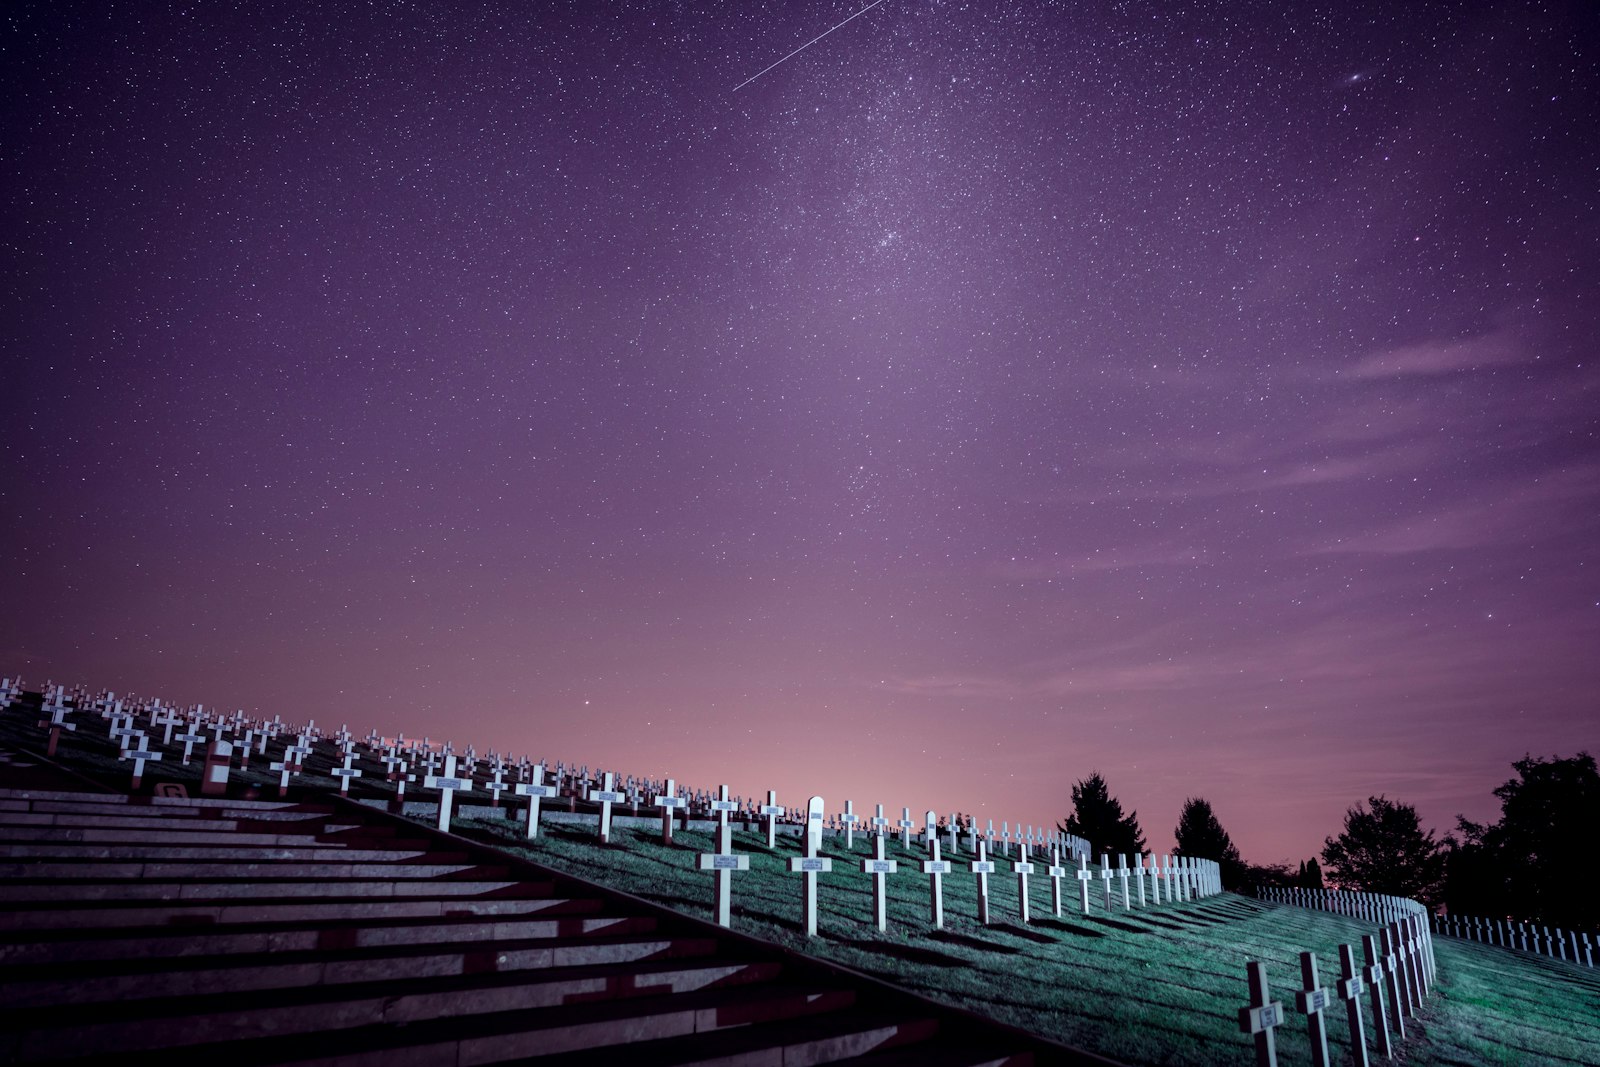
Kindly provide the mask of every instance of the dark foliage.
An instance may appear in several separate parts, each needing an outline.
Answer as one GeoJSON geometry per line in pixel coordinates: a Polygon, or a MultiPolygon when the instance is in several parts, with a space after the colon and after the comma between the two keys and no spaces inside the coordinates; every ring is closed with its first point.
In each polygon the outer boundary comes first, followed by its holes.
{"type": "Polygon", "coordinates": [[[1096,855],[1112,854],[1133,856],[1145,852],[1146,845],[1134,811],[1124,816],[1119,802],[1110,795],[1104,777],[1096,772],[1075,784],[1070,792],[1074,810],[1059,827],[1064,831],[1088,840],[1096,855]]]}
{"type": "Polygon", "coordinates": [[[1528,756],[1512,764],[1518,775],[1493,791],[1502,803],[1502,817],[1498,823],[1483,826],[1458,818],[1462,842],[1450,852],[1444,897],[1451,911],[1466,915],[1508,916],[1567,929],[1600,926],[1600,899],[1594,891],[1598,864],[1589,845],[1600,822],[1600,774],[1594,757],[1582,751],[1574,757],[1547,760],[1528,756]]]}
{"type": "Polygon", "coordinates": [[[1358,804],[1347,812],[1343,833],[1325,840],[1322,860],[1338,886],[1369,892],[1409,897],[1433,907],[1441,900],[1444,879],[1445,845],[1435,839],[1433,831],[1423,831],[1416,808],[1380,796],[1370,797],[1366,806],[1358,804]]]}
{"type": "Polygon", "coordinates": [[[1179,855],[1213,860],[1219,864],[1223,888],[1236,891],[1245,884],[1245,866],[1239,852],[1227,832],[1221,825],[1208,801],[1201,798],[1189,798],[1184,803],[1174,834],[1179,855]]]}

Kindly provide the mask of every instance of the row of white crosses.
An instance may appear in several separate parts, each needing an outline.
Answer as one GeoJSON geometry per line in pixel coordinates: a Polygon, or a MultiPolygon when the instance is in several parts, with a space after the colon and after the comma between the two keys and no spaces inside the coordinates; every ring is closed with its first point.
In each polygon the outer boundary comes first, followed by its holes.
{"type": "Polygon", "coordinates": [[[1553,932],[1549,926],[1531,925],[1523,921],[1500,918],[1491,919],[1450,914],[1433,916],[1434,930],[1438,934],[1524,952],[1529,952],[1582,964],[1589,967],[1594,967],[1594,947],[1589,933],[1570,932],[1558,927],[1553,932]]]}
{"type": "MultiPolygon", "coordinates": [[[[1350,1034],[1351,1061],[1359,1067],[1368,1067],[1369,1057],[1361,1009],[1362,996],[1369,998],[1376,1051],[1382,1057],[1394,1059],[1399,1043],[1405,1039],[1406,1020],[1419,1011],[1437,975],[1427,923],[1421,914],[1411,913],[1388,924],[1375,935],[1362,936],[1364,967],[1358,968],[1350,944],[1339,945],[1341,977],[1331,989],[1320,985],[1317,956],[1311,952],[1300,953],[1302,988],[1295,993],[1295,1009],[1305,1016],[1314,1067],[1330,1067],[1324,1011],[1342,1001],[1350,1034]]],[[[1275,1029],[1287,1021],[1282,1002],[1272,1001],[1264,964],[1254,960],[1246,965],[1250,1003],[1239,1011],[1240,1030],[1253,1036],[1257,1067],[1277,1067],[1275,1029]]]]}
{"type": "MultiPolygon", "coordinates": [[[[715,873],[714,919],[722,926],[730,926],[732,875],[749,869],[749,856],[732,853],[728,815],[739,806],[728,798],[725,784],[712,805],[718,816],[716,852],[698,854],[698,868],[715,873]]],[[[816,935],[817,874],[832,872],[832,860],[818,855],[825,820],[822,797],[812,797],[808,803],[803,856],[790,858],[789,871],[806,875],[801,924],[808,937],[816,935]]],[[[935,927],[944,926],[943,879],[955,873],[954,863],[943,857],[935,812],[927,811],[924,818],[924,841],[927,857],[921,864],[921,872],[929,878],[930,920],[935,927]]],[[[1192,860],[1174,864],[1165,868],[1167,900],[1184,899],[1221,890],[1213,862],[1192,860]]],[[[873,924],[880,932],[887,929],[887,878],[898,873],[898,862],[886,856],[887,832],[873,833],[873,856],[860,861],[860,870],[873,878],[873,924]]],[[[976,841],[976,856],[966,867],[976,880],[978,922],[991,923],[990,876],[999,873],[995,861],[989,858],[986,839],[976,841]]],[[[1018,918],[1024,925],[1032,921],[1029,879],[1037,869],[1031,861],[1028,841],[1022,840],[1010,871],[1017,879],[1018,918]]],[[[1051,880],[1054,915],[1063,914],[1062,882],[1071,874],[1057,846],[1052,848],[1046,874],[1051,880]]],[[[1127,878],[1135,869],[1163,873],[1152,861],[1151,868],[1106,865],[1103,871],[1122,876],[1124,907],[1130,906],[1127,878]]],[[[1077,875],[1082,887],[1082,905],[1086,914],[1089,909],[1088,885],[1093,873],[1085,860],[1077,875]]],[[[881,829],[889,823],[880,813],[871,824],[881,829]]],[[[898,824],[903,841],[908,833],[904,815],[898,824]]],[[[1108,907],[1111,901],[1110,879],[1106,881],[1108,907]]],[[[1161,884],[1157,882],[1156,903],[1161,902],[1161,884]]],[[[1141,884],[1140,903],[1145,901],[1141,884]]]]}

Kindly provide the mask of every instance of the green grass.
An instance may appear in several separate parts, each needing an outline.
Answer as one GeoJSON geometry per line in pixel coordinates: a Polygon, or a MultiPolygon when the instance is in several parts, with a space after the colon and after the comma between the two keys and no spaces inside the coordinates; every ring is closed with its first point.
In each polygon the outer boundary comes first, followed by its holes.
{"type": "MultiPolygon", "coordinates": [[[[767,851],[763,834],[735,833],[735,851],[751,854],[751,870],[734,875],[734,928],[812,954],[1075,1046],[1136,1064],[1235,1064],[1250,1061],[1250,1040],[1237,1032],[1236,1012],[1246,1001],[1245,963],[1264,960],[1275,997],[1292,1006],[1301,949],[1317,951],[1325,986],[1336,978],[1339,943],[1358,944],[1372,928],[1355,920],[1226,894],[1203,901],[1106,913],[1099,883],[1092,888],[1093,913],[1079,914],[1076,882],[1065,884],[1065,914],[1052,916],[1049,879],[1031,878],[1032,924],[1017,922],[1016,877],[1004,872],[991,877],[992,926],[976,923],[975,879],[968,873],[945,878],[946,929],[936,931],[929,922],[928,881],[914,866],[921,859],[891,843],[888,853],[903,869],[890,878],[889,931],[880,935],[871,924],[871,880],[852,862],[868,855],[866,838],[858,837],[854,854],[844,852],[842,839],[827,838],[824,854],[835,858],[835,873],[822,877],[820,936],[808,940],[799,933],[801,877],[787,873],[785,859],[798,853],[799,839],[780,836],[777,851],[767,851]]],[[[1600,1064],[1600,970],[1451,939],[1437,939],[1439,980],[1401,1050],[1408,1064],[1600,1064]]],[[[657,831],[617,830],[609,847],[599,846],[591,829],[547,823],[541,837],[531,843],[506,819],[457,819],[454,830],[510,848],[537,862],[709,919],[713,876],[695,869],[695,854],[713,848],[709,833],[680,832],[674,848],[661,847],[657,831]]],[[[79,734],[64,736],[57,759],[116,788],[127,788],[130,766],[116,761],[98,720],[82,715],[79,734]]],[[[0,715],[0,741],[39,750],[44,742],[33,713],[0,715]]],[[[1278,1032],[1281,1064],[1310,1063],[1303,1017],[1292,1013],[1278,1032]]],[[[318,754],[292,788],[294,798],[337,789],[325,755],[318,754]]],[[[196,793],[201,760],[184,769],[171,757],[146,769],[146,791],[158,782],[181,781],[196,793]]],[[[234,774],[234,796],[248,783],[273,798],[276,780],[258,760],[247,775],[234,774]]],[[[1333,1062],[1349,1062],[1343,1006],[1330,1013],[1333,1062]]],[[[353,791],[358,797],[386,795],[387,787],[363,778],[353,791]]]]}
{"type": "MultiPolygon", "coordinates": [[[[991,926],[976,923],[976,879],[968,873],[945,877],[946,929],[931,926],[928,878],[915,869],[920,858],[891,841],[887,855],[902,864],[890,879],[889,930],[882,935],[872,926],[871,881],[854,862],[869,855],[865,838],[849,854],[841,838],[825,840],[836,870],[821,877],[819,936],[806,940],[800,926],[801,878],[786,871],[787,857],[799,854],[799,838],[780,836],[776,851],[766,849],[764,834],[735,832],[734,851],[751,855],[751,870],[733,875],[734,929],[837,962],[929,996],[1119,1060],[1144,1064],[1232,1064],[1249,1061],[1250,1040],[1237,1032],[1236,1014],[1246,1001],[1245,963],[1264,960],[1275,997],[1292,1007],[1302,949],[1317,952],[1325,986],[1337,979],[1339,943],[1355,945],[1374,928],[1356,920],[1228,894],[1187,904],[1105,911],[1099,883],[1091,891],[1091,915],[1080,914],[1076,883],[1064,883],[1064,913],[1054,917],[1048,878],[1030,878],[1031,925],[1019,924],[1016,876],[991,876],[991,926]]],[[[1593,1063],[1600,1059],[1600,971],[1442,938],[1435,943],[1441,976],[1420,1017],[1409,1026],[1402,1061],[1415,1064],[1593,1063]]],[[[695,868],[695,853],[713,850],[711,834],[679,831],[673,848],[661,846],[658,831],[618,830],[605,848],[584,828],[548,823],[532,843],[521,836],[520,824],[501,819],[458,820],[456,832],[493,841],[540,863],[635,894],[701,918],[712,918],[713,876],[695,868]]],[[[1311,1063],[1304,1017],[1293,1013],[1278,1033],[1280,1064],[1311,1063]]],[[[1341,1005],[1330,1013],[1330,1050],[1335,1062],[1348,1062],[1348,1030],[1341,1005]]],[[[1362,1003],[1370,1043],[1372,1022],[1362,1003]]]]}

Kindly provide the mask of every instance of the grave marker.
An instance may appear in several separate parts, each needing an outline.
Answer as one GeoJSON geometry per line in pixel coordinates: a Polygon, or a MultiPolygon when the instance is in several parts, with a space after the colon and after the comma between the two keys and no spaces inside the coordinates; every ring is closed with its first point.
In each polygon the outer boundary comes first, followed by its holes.
{"type": "Polygon", "coordinates": [[[1013,862],[1013,870],[1018,880],[1020,922],[1026,926],[1030,921],[1030,900],[1028,882],[1029,875],[1033,873],[1035,867],[1029,860],[1029,844],[1019,838],[1018,846],[1019,858],[1013,862]]]}
{"type": "Polygon", "coordinates": [[[1105,899],[1105,907],[1108,912],[1112,909],[1113,903],[1112,881],[1115,877],[1115,871],[1111,861],[1111,854],[1103,853],[1099,877],[1103,884],[1105,899]]]}
{"type": "Polygon", "coordinates": [[[430,774],[424,777],[424,788],[440,790],[438,821],[438,830],[449,832],[454,794],[459,791],[470,792],[475,784],[470,777],[456,777],[457,757],[453,754],[444,757],[444,775],[430,774]]]}
{"type": "Polygon", "coordinates": [[[977,917],[980,924],[988,925],[990,921],[989,875],[995,871],[995,864],[987,858],[987,843],[980,839],[976,847],[976,859],[969,863],[969,869],[977,878],[977,917]]]}
{"type": "Polygon", "coordinates": [[[1385,969],[1382,965],[1374,935],[1362,935],[1362,945],[1366,967],[1362,977],[1369,993],[1374,1024],[1374,1035],[1380,1055],[1386,1058],[1393,1057],[1387,1024],[1383,990],[1385,982],[1385,969]]]}
{"type": "Polygon", "coordinates": [[[218,738],[208,745],[201,785],[202,796],[219,796],[226,795],[232,759],[233,747],[232,743],[218,738]]]}
{"type": "Polygon", "coordinates": [[[495,760],[493,766],[493,774],[490,780],[485,784],[485,788],[491,793],[491,809],[498,809],[500,793],[510,787],[504,778],[505,767],[502,761],[495,760]]]}
{"type": "Polygon", "coordinates": [[[1241,1032],[1252,1034],[1254,1038],[1255,1058],[1258,1067],[1276,1067],[1275,1043],[1273,1029],[1284,1022],[1282,1003],[1271,1001],[1263,962],[1252,961],[1247,964],[1249,991],[1249,1006],[1239,1010],[1239,1024],[1241,1032]]]}
{"type": "Polygon", "coordinates": [[[140,789],[145,762],[158,762],[163,758],[160,753],[151,751],[141,733],[139,737],[138,748],[134,749],[130,744],[128,749],[122,752],[118,759],[131,759],[134,763],[134,769],[132,774],[131,791],[136,792],[140,789]]]}
{"type": "Polygon", "coordinates": [[[662,794],[654,796],[653,803],[662,810],[662,844],[672,845],[674,829],[674,810],[686,807],[688,801],[677,795],[675,780],[668,778],[662,794]]]}
{"type": "Polygon", "coordinates": [[[1391,930],[1386,927],[1379,931],[1382,963],[1389,1003],[1391,1027],[1401,1040],[1405,1040],[1405,1018],[1410,1012],[1408,1000],[1401,987],[1402,980],[1399,974],[1391,930]]]}
{"type": "Polygon", "coordinates": [[[517,784],[514,788],[514,794],[528,799],[528,806],[525,817],[526,837],[532,839],[538,836],[541,802],[543,798],[558,798],[559,786],[545,783],[546,768],[542,762],[532,768],[529,782],[517,784]]]}
{"type": "Polygon", "coordinates": [[[699,869],[713,871],[715,878],[715,921],[724,928],[731,927],[731,893],[732,875],[734,871],[745,871],[749,869],[749,856],[732,854],[731,843],[731,828],[728,822],[728,812],[737,808],[737,803],[728,799],[728,787],[724,784],[719,787],[719,797],[709,805],[718,814],[717,853],[699,853],[698,860],[699,869]]]}
{"type": "Polygon", "coordinates": [[[860,818],[853,812],[853,801],[847,800],[845,804],[845,810],[839,817],[839,821],[843,825],[846,838],[846,848],[853,851],[853,836],[855,826],[860,818]]]}
{"type": "Polygon", "coordinates": [[[590,786],[586,799],[592,802],[599,802],[600,808],[598,835],[601,844],[609,844],[612,820],[612,804],[627,802],[627,793],[615,789],[614,772],[604,772],[602,786],[599,790],[590,786]]]}
{"type": "Polygon", "coordinates": [[[903,849],[911,852],[911,832],[915,824],[910,815],[909,807],[902,807],[902,817],[898,822],[901,832],[903,849]]]}
{"type": "Polygon", "coordinates": [[[1353,1067],[1369,1067],[1365,1036],[1362,1020],[1360,999],[1364,991],[1364,984],[1357,970],[1351,945],[1342,943],[1339,947],[1341,978],[1336,988],[1339,998],[1345,1002],[1350,1036],[1350,1044],[1353,1067]]]}
{"type": "Polygon", "coordinates": [[[1322,1013],[1331,1003],[1332,999],[1328,991],[1320,985],[1316,956],[1313,952],[1302,951],[1300,955],[1303,989],[1296,993],[1296,1009],[1306,1015],[1314,1067],[1329,1067],[1326,1026],[1322,1013]]]}
{"type": "Polygon", "coordinates": [[[1054,916],[1061,917],[1063,910],[1063,900],[1062,881],[1068,873],[1067,868],[1061,864],[1060,846],[1052,846],[1051,853],[1051,860],[1047,872],[1052,884],[1052,903],[1054,916]]]}
{"type": "Polygon", "coordinates": [[[805,856],[789,858],[789,870],[803,875],[803,924],[807,938],[817,934],[818,900],[818,874],[832,872],[831,859],[819,856],[824,818],[824,802],[822,797],[812,796],[808,802],[804,840],[805,856]]]}
{"type": "Polygon", "coordinates": [[[897,867],[896,861],[888,860],[885,855],[885,836],[880,834],[874,838],[874,857],[860,861],[862,871],[873,876],[873,902],[874,924],[881,933],[887,930],[887,876],[896,873],[897,867]]]}
{"type": "Polygon", "coordinates": [[[888,821],[883,812],[883,804],[876,804],[876,814],[871,818],[870,822],[873,828],[873,835],[880,837],[885,834],[888,821]]]}
{"type": "Polygon", "coordinates": [[[329,772],[330,776],[338,778],[340,782],[339,796],[348,798],[348,791],[351,779],[361,777],[363,772],[353,767],[354,756],[353,749],[346,748],[343,753],[342,766],[331,768],[329,772]]]}
{"type": "Polygon", "coordinates": [[[776,822],[778,817],[785,814],[785,809],[777,804],[775,791],[768,790],[766,803],[758,808],[757,813],[765,817],[768,850],[774,849],[776,844],[775,838],[776,822]]]}
{"type": "Polygon", "coordinates": [[[36,724],[41,728],[49,727],[46,755],[53,758],[56,754],[59,740],[62,731],[73,732],[78,728],[75,724],[66,722],[65,716],[74,710],[62,702],[59,688],[52,704],[42,707],[41,711],[49,715],[49,719],[41,720],[36,724]]]}
{"type": "Polygon", "coordinates": [[[1131,873],[1129,868],[1127,855],[1122,853],[1119,857],[1119,866],[1117,872],[1117,876],[1121,884],[1122,905],[1126,911],[1131,908],[1129,878],[1131,873]]]}
{"type": "MultiPolygon", "coordinates": [[[[936,834],[928,838],[929,859],[922,862],[921,871],[930,877],[930,902],[932,923],[937,928],[944,928],[944,910],[942,890],[942,877],[953,872],[951,863],[941,858],[940,843],[936,834]]],[[[933,816],[933,812],[928,812],[929,817],[933,816]]]]}
{"type": "Polygon", "coordinates": [[[1090,884],[1095,876],[1090,867],[1090,862],[1087,856],[1080,854],[1078,858],[1079,868],[1076,875],[1080,885],[1081,911],[1087,917],[1090,913],[1090,884]]]}

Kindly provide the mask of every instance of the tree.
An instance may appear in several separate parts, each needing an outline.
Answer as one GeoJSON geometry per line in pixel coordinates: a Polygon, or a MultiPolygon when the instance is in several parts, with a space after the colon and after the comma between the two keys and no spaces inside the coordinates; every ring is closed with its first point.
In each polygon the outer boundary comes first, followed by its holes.
{"type": "Polygon", "coordinates": [[[1242,858],[1227,832],[1221,825],[1208,801],[1198,797],[1185,799],[1174,834],[1179,855],[1212,860],[1218,863],[1224,888],[1232,890],[1243,886],[1245,867],[1242,858]]]}
{"type": "Polygon", "coordinates": [[[1299,888],[1320,889],[1325,887],[1325,883],[1322,869],[1316,857],[1301,862],[1294,880],[1294,885],[1299,888]]]}
{"type": "Polygon", "coordinates": [[[1145,851],[1146,845],[1135,812],[1124,816],[1119,802],[1109,795],[1107,784],[1098,771],[1075,784],[1070,791],[1074,810],[1059,827],[1063,831],[1086,839],[1099,854],[1138,855],[1145,851]]]}
{"type": "Polygon", "coordinates": [[[1359,804],[1347,811],[1343,833],[1326,839],[1321,858],[1339,886],[1375,893],[1409,897],[1433,907],[1441,897],[1445,864],[1444,843],[1435,840],[1433,831],[1423,831],[1416,808],[1380,796],[1369,797],[1367,808],[1359,804]]]}
{"type": "Polygon", "coordinates": [[[1500,822],[1482,826],[1457,817],[1464,841],[1450,852],[1445,897],[1451,909],[1464,914],[1507,914],[1553,926],[1586,928],[1600,923],[1600,905],[1593,892],[1597,864],[1585,842],[1593,839],[1594,827],[1600,824],[1600,771],[1593,756],[1584,751],[1573,757],[1545,759],[1528,756],[1512,764],[1518,775],[1493,791],[1503,804],[1500,822]]]}

